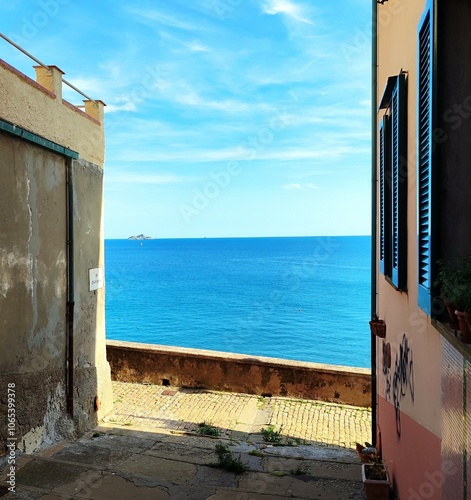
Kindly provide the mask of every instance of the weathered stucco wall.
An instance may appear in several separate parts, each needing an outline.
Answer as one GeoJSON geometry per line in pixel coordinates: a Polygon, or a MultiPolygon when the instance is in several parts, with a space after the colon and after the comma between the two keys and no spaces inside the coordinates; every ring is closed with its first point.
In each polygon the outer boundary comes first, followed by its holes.
{"type": "Polygon", "coordinates": [[[110,367],[106,360],[105,319],[105,287],[89,292],[89,269],[104,268],[103,191],[103,168],[80,159],[73,162],[75,258],[75,317],[74,326],[75,348],[75,417],[81,431],[93,426],[112,408],[112,395],[110,367]],[[94,409],[96,395],[99,400],[99,407],[95,413],[94,409]]]}
{"type": "MultiPolygon", "coordinates": [[[[0,187],[0,211],[1,223],[0,256],[0,388],[5,392],[8,383],[15,383],[17,399],[16,411],[19,427],[17,436],[26,449],[35,448],[43,438],[47,428],[63,411],[65,403],[65,367],[66,257],[65,233],[66,229],[65,204],[65,161],[60,157],[0,133],[0,169],[2,176],[0,187]]],[[[5,437],[5,426],[0,429],[0,436],[5,437]]],[[[6,406],[2,405],[1,415],[6,414],[6,406]]],[[[0,403],[7,402],[1,394],[0,403]]],[[[48,432],[53,440],[55,433],[48,432]]]]}
{"type": "Polygon", "coordinates": [[[262,394],[320,400],[367,407],[371,406],[371,380],[369,370],[363,369],[284,360],[272,358],[254,357],[220,352],[114,341],[107,341],[107,356],[111,366],[113,380],[128,382],[146,382],[161,385],[167,382],[173,386],[197,388],[254,394],[262,394]]]}
{"type": "MultiPolygon", "coordinates": [[[[7,415],[7,384],[15,384],[15,417],[14,436],[17,448],[22,451],[31,452],[62,438],[76,435],[93,426],[112,408],[110,368],[106,360],[104,313],[104,288],[89,292],[89,269],[103,266],[103,162],[104,154],[103,127],[99,120],[103,105],[98,103],[89,116],[60,99],[62,73],[56,68],[43,83],[51,88],[46,89],[0,61],[0,119],[4,128],[0,133],[0,333],[0,415],[7,415]],[[67,330],[68,274],[72,267],[67,248],[67,165],[69,161],[73,180],[74,260],[74,352],[73,416],[67,413],[67,330]],[[78,153],[78,159],[73,160],[57,152],[47,140],[78,153]],[[20,126],[24,137],[17,135],[20,126]],[[96,397],[102,403],[96,408],[96,397]]],[[[0,425],[0,457],[6,452],[7,428],[0,425]]],[[[43,67],[43,78],[48,76],[43,67]]]]}

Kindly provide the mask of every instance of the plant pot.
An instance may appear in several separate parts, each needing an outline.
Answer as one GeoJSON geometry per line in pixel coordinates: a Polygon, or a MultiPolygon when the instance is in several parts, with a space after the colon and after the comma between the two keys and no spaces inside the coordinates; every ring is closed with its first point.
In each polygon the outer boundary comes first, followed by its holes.
{"type": "Polygon", "coordinates": [[[373,320],[369,322],[371,332],[380,338],[385,338],[386,334],[386,323],[382,320],[373,320]]]}
{"type": "Polygon", "coordinates": [[[389,500],[389,492],[390,482],[386,467],[381,464],[372,464],[364,463],[362,466],[362,476],[365,492],[366,500],[389,500]],[[376,471],[381,471],[383,479],[374,479],[376,471]]]}
{"type": "Polygon", "coordinates": [[[467,344],[471,344],[471,330],[470,325],[466,322],[465,315],[466,313],[456,310],[456,314],[458,318],[460,330],[461,330],[461,337],[460,337],[462,342],[467,344]]]}
{"type": "Polygon", "coordinates": [[[456,314],[456,306],[452,302],[445,300],[444,299],[444,303],[446,307],[448,313],[449,319],[449,327],[454,330],[459,330],[459,322],[458,318],[456,314]]]}
{"type": "Polygon", "coordinates": [[[471,333],[471,312],[466,312],[465,310],[464,314],[465,320],[467,324],[469,330],[471,333]]]}

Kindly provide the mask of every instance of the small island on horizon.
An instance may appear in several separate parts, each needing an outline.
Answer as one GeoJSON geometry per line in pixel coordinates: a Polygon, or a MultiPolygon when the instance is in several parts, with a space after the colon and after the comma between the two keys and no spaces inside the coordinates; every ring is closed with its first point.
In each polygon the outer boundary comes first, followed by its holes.
{"type": "Polygon", "coordinates": [[[143,234],[140,234],[136,236],[132,236],[128,237],[128,240],[152,240],[153,238],[154,237],[147,236],[143,234]]]}

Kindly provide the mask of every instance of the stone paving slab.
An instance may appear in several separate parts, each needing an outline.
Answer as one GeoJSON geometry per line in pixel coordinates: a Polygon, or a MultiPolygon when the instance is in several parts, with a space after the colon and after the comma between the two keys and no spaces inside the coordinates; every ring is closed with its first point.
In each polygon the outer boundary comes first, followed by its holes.
{"type": "Polygon", "coordinates": [[[81,465],[57,462],[41,459],[32,460],[19,470],[15,480],[20,484],[35,488],[50,490],[61,487],[64,483],[68,484],[74,482],[78,477],[87,472],[87,468],[81,465]]]}
{"type": "Polygon", "coordinates": [[[62,461],[82,464],[96,467],[100,467],[104,464],[108,464],[112,468],[130,457],[132,453],[128,450],[106,448],[101,446],[89,446],[78,444],[74,444],[74,445],[66,447],[56,454],[55,453],[54,458],[62,461]]]}
{"type": "MultiPolygon", "coordinates": [[[[6,494],[5,499],[60,500],[162,499],[219,500],[317,499],[364,500],[360,463],[356,452],[351,449],[355,442],[368,439],[370,414],[367,410],[318,402],[201,391],[186,391],[181,389],[114,382],[115,408],[105,423],[73,443],[62,443],[41,453],[22,457],[18,465],[16,494],[6,494]],[[246,465],[247,470],[239,475],[210,465],[217,463],[216,444],[223,444],[235,459],[246,465]],[[280,430],[283,446],[264,442],[260,430],[265,425],[273,425],[280,430]],[[202,436],[194,433],[199,422],[208,422],[220,429],[221,435],[216,437],[202,436]]],[[[0,475],[0,486],[5,478],[0,475]]]]}
{"type": "MultiPolygon", "coordinates": [[[[165,500],[170,498],[169,493],[163,490],[150,487],[138,487],[130,481],[119,476],[106,476],[94,489],[90,498],[98,498],[101,500],[114,500],[118,499],[135,500],[165,500]]],[[[46,496],[41,498],[41,500],[47,500],[55,498],[62,500],[64,500],[63,497],[52,497],[46,496]]],[[[76,496],[79,497],[84,493],[83,491],[76,496]]]]}
{"type": "Polygon", "coordinates": [[[179,444],[173,444],[172,448],[169,451],[168,441],[166,442],[156,442],[153,447],[145,453],[145,454],[160,458],[165,458],[173,460],[183,460],[202,465],[209,463],[214,459],[214,453],[213,449],[194,447],[185,443],[179,444]]]}

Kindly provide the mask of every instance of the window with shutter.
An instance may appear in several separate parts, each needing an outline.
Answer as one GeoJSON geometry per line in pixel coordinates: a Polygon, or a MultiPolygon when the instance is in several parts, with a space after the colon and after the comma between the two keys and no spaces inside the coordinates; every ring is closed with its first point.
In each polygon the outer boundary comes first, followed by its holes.
{"type": "Polygon", "coordinates": [[[406,85],[405,76],[402,72],[397,78],[395,87],[392,94],[391,103],[391,131],[392,135],[391,148],[392,194],[392,243],[391,248],[392,282],[399,290],[405,290],[407,286],[407,179],[408,175],[407,166],[407,128],[406,85]]]}
{"type": "Polygon", "coordinates": [[[431,193],[432,185],[432,74],[433,70],[432,29],[432,11],[428,8],[419,26],[418,43],[418,137],[417,141],[418,147],[417,174],[418,184],[418,305],[430,315],[431,307],[431,276],[432,250],[431,239],[432,205],[431,193]]]}
{"type": "Polygon", "coordinates": [[[380,245],[379,249],[380,255],[380,272],[386,276],[391,277],[391,206],[391,173],[390,138],[389,119],[388,115],[384,115],[381,121],[379,132],[379,152],[380,156],[379,175],[379,183],[380,215],[379,213],[380,225],[380,245]]]}
{"type": "Polygon", "coordinates": [[[407,162],[407,106],[406,75],[402,73],[396,76],[389,77],[380,105],[380,109],[385,109],[386,113],[382,119],[379,131],[379,157],[380,245],[379,250],[380,270],[398,290],[405,290],[407,286],[407,179],[408,175],[407,162]]]}

